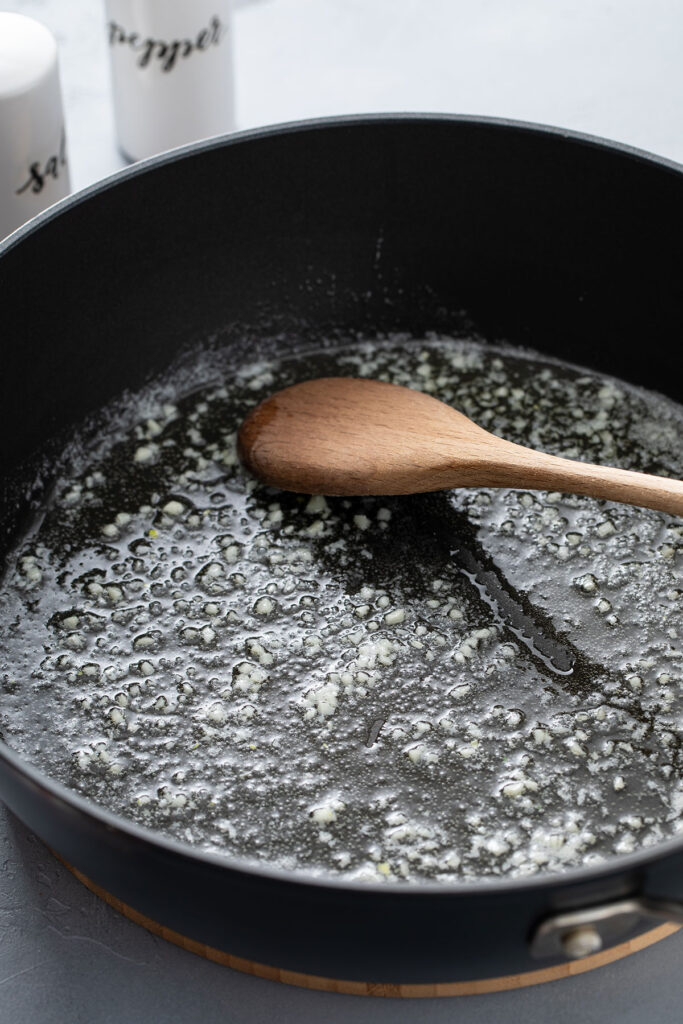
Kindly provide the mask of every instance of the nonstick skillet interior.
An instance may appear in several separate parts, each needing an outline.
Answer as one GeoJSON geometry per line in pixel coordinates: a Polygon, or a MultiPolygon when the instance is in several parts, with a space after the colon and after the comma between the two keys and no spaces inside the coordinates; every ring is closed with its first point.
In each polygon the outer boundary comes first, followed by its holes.
{"type": "MultiPolygon", "coordinates": [[[[1,525],[8,539],[27,513],[13,480],[16,469],[126,387],[135,388],[174,359],[186,345],[214,334],[237,351],[241,325],[269,335],[277,328],[308,341],[322,330],[448,329],[470,319],[482,333],[595,367],[680,399],[682,196],[681,172],[664,163],[561,133],[467,119],[392,118],[341,121],[199,145],[182,157],[160,158],[63,205],[5,245],[0,261],[5,347],[0,426],[4,497],[1,525]]],[[[154,916],[170,913],[177,929],[228,946],[209,896],[219,876],[235,919],[232,949],[268,962],[284,959],[316,972],[358,977],[367,969],[368,948],[375,948],[374,972],[419,972],[442,979],[460,948],[488,968],[526,964],[525,934],[548,900],[536,888],[522,900],[515,886],[506,899],[472,892],[467,899],[440,898],[437,916],[427,893],[398,902],[396,896],[381,897],[383,923],[369,926],[364,954],[348,940],[371,906],[370,892],[351,898],[356,918],[330,897],[243,876],[144,842],[62,802],[10,765],[4,784],[5,797],[29,823],[87,872],[154,916]],[[409,945],[389,937],[407,912],[430,929],[435,944],[427,966],[416,967],[409,945]],[[161,863],[166,880],[183,878],[197,895],[196,908],[171,911],[152,875],[161,863]],[[262,907],[278,891],[282,900],[264,943],[263,929],[249,929],[247,892],[262,907]],[[485,910],[466,941],[448,935],[447,922],[481,898],[485,910]],[[322,945],[303,938],[306,922],[325,932],[336,915],[337,925],[322,945]],[[129,842],[140,871],[135,880],[120,861],[129,842]],[[301,908],[301,926],[292,926],[294,904],[301,908]],[[283,953],[288,918],[291,948],[283,953]],[[519,917],[502,924],[514,907],[519,917]]],[[[554,900],[621,893],[634,884],[627,860],[604,871],[601,882],[557,879],[554,900]]],[[[38,503],[50,473],[44,472],[32,497],[38,503]]],[[[668,852],[660,866],[670,884],[668,852]]]]}

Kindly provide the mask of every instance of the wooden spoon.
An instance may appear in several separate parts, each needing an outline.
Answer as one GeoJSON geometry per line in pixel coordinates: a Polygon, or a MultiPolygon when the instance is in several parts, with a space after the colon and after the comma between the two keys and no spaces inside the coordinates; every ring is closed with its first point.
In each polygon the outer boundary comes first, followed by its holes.
{"type": "Polygon", "coordinates": [[[320,378],[294,385],[267,398],[248,415],[240,429],[238,441],[240,456],[250,471],[263,482],[282,489],[311,494],[338,495],[396,495],[462,487],[513,487],[578,493],[683,515],[683,481],[584,463],[549,455],[504,440],[482,429],[455,409],[424,393],[375,380],[351,378],[320,378]]]}

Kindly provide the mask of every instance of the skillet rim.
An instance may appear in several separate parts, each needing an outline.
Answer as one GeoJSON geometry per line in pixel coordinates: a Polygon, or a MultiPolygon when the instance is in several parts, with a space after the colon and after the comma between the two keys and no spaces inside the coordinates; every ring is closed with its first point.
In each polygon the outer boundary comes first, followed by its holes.
{"type": "Polygon", "coordinates": [[[122,168],[56,202],[18,228],[0,241],[0,258],[47,223],[60,216],[68,210],[121,183],[153,169],[199,153],[261,139],[342,127],[400,124],[454,124],[480,125],[524,134],[555,137],[589,148],[612,152],[679,174],[683,172],[683,163],[625,143],[553,125],[499,117],[462,114],[444,114],[424,112],[398,112],[392,113],[350,114],[282,122],[210,137],[165,151],[122,168]]]}
{"type": "MultiPolygon", "coordinates": [[[[629,854],[617,854],[595,864],[560,871],[471,882],[421,882],[407,883],[367,882],[328,875],[316,875],[300,869],[292,871],[200,848],[136,823],[97,804],[46,775],[25,760],[0,737],[0,759],[31,784],[104,827],[173,856],[203,863],[215,868],[265,879],[293,888],[308,887],[339,892],[368,893],[387,898],[399,895],[402,900],[434,896],[489,896],[555,889],[596,882],[647,867],[683,852],[683,834],[629,854]]],[[[67,212],[125,182],[163,166],[213,150],[271,138],[333,129],[403,124],[479,125],[499,131],[562,139],[570,144],[612,153],[683,177],[683,163],[621,142],[552,125],[506,118],[459,114],[404,112],[342,115],[285,122],[215,136],[166,151],[123,168],[57,202],[0,241],[0,260],[24,241],[67,212]]]]}

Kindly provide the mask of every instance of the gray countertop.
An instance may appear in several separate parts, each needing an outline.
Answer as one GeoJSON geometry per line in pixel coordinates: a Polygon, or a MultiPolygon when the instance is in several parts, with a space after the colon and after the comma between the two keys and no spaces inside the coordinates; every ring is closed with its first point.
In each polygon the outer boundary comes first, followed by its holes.
{"type": "MultiPolygon", "coordinates": [[[[508,116],[558,125],[602,135],[683,161],[683,66],[680,53],[683,7],[675,0],[470,0],[240,0],[235,13],[238,127],[323,115],[364,111],[429,110],[508,116]]],[[[131,923],[86,890],[22,825],[0,807],[0,1021],[9,1024],[101,1024],[142,1021],[217,1024],[277,1021],[413,1022],[518,1022],[668,1024],[680,1021],[683,998],[683,932],[628,959],[577,978],[510,993],[451,1000],[400,1001],[312,993],[245,976],[175,948],[131,923]]],[[[111,116],[102,6],[97,0],[15,0],[0,7],[36,16],[58,35],[73,185],[78,189],[122,167],[111,116]]]]}

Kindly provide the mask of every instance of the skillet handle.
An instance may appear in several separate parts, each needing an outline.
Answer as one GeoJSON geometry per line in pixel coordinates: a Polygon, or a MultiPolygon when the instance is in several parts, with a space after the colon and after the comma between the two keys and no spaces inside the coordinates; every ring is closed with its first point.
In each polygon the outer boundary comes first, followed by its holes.
{"type": "Polygon", "coordinates": [[[560,957],[567,959],[578,959],[598,952],[604,948],[614,944],[642,922],[667,922],[683,926],[683,903],[639,897],[627,899],[552,915],[540,922],[532,933],[530,941],[530,951],[533,958],[560,957]]]}

